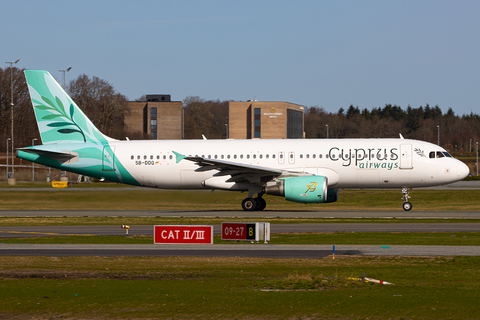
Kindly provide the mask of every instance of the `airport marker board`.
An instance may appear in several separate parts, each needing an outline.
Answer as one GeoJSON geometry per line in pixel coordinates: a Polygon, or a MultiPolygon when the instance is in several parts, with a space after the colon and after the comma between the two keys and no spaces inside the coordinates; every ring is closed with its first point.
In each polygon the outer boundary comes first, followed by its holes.
{"type": "Polygon", "coordinates": [[[254,241],[258,241],[262,240],[266,241],[270,241],[270,223],[237,223],[223,222],[221,225],[221,230],[222,240],[235,240],[254,241]]]}
{"type": "Polygon", "coordinates": [[[154,228],[154,244],[213,244],[213,226],[185,225],[155,225],[154,228]]]}

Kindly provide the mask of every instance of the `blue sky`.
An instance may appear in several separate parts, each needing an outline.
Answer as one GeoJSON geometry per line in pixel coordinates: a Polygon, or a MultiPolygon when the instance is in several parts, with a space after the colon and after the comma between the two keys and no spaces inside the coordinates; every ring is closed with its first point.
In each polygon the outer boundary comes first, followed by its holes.
{"type": "Polygon", "coordinates": [[[2,40],[0,55],[4,62],[21,59],[17,67],[31,69],[45,69],[61,80],[60,69],[73,68],[67,75],[67,82],[82,74],[99,77],[111,83],[117,91],[133,100],[145,94],[170,93],[173,100],[182,100],[188,96],[198,96],[202,99],[284,101],[310,106],[319,106],[330,112],[335,112],[352,104],[362,109],[383,106],[388,103],[416,107],[427,104],[438,105],[445,113],[450,106],[457,114],[480,113],[480,1],[217,1],[1,1],[0,35],[2,40]]]}

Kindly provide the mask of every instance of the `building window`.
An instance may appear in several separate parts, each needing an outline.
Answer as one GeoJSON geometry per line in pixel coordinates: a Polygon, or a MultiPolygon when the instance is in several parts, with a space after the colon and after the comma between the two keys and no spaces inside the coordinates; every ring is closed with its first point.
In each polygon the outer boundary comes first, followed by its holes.
{"type": "Polygon", "coordinates": [[[157,131],[151,131],[150,134],[151,138],[153,139],[157,139],[157,131]]]}
{"type": "Polygon", "coordinates": [[[151,119],[156,119],[157,117],[157,109],[156,107],[152,107],[151,109],[150,107],[150,115],[151,119]]]}
{"type": "Polygon", "coordinates": [[[153,130],[157,130],[157,120],[155,119],[151,119],[150,126],[150,128],[153,132],[153,130]]]}
{"type": "Polygon", "coordinates": [[[254,108],[254,138],[261,138],[261,108],[254,108]]]}

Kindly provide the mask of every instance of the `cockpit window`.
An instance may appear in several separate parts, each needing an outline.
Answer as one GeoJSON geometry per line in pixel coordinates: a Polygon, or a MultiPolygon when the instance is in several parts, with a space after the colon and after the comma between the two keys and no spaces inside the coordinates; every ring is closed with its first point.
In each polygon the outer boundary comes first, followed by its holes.
{"type": "Polygon", "coordinates": [[[448,152],[444,151],[431,151],[429,154],[429,158],[435,158],[452,157],[448,152]]]}

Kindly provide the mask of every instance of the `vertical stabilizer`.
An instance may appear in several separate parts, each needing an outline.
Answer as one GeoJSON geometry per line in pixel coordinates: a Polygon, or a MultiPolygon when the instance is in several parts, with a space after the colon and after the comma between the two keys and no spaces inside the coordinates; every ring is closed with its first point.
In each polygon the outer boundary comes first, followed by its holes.
{"type": "Polygon", "coordinates": [[[43,144],[62,143],[77,143],[88,142],[102,145],[106,144],[108,140],[112,140],[101,133],[93,124],[51,75],[49,72],[41,70],[25,70],[26,78],[41,138],[43,144]]]}

